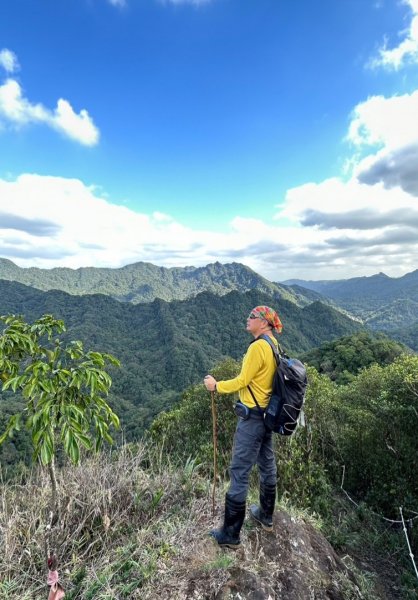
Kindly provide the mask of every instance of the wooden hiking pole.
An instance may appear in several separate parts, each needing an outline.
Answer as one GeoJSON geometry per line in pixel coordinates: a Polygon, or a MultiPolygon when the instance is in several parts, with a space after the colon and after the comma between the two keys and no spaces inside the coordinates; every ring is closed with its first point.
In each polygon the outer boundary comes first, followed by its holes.
{"type": "Polygon", "coordinates": [[[216,412],[215,393],[213,390],[211,393],[212,414],[213,432],[213,446],[214,468],[213,482],[212,499],[212,513],[214,517],[215,511],[215,493],[216,489],[217,469],[217,423],[216,412]]]}

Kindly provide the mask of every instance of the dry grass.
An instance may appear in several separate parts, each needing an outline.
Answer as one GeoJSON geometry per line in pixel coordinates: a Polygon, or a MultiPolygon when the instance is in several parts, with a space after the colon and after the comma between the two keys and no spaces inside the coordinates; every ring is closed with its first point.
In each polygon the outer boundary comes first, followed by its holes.
{"type": "MultiPolygon", "coordinates": [[[[168,581],[174,582],[187,563],[187,569],[211,569],[216,562],[216,553],[213,545],[203,536],[213,524],[210,496],[210,483],[201,478],[193,462],[188,461],[182,470],[172,468],[154,451],[144,445],[132,447],[126,446],[112,454],[103,454],[88,458],[78,467],[66,466],[58,472],[59,490],[62,509],[61,522],[54,529],[51,536],[58,557],[60,577],[67,592],[66,599],[163,598],[162,592],[157,595],[157,587],[165,588],[168,581]]],[[[46,597],[45,534],[50,492],[48,475],[41,470],[34,470],[25,485],[5,484],[0,487],[0,540],[2,551],[0,562],[0,598],[26,598],[32,600],[46,597]]]]}
{"type": "MultiPolygon", "coordinates": [[[[62,519],[52,532],[51,540],[55,539],[60,579],[66,591],[66,600],[202,600],[218,598],[282,597],[282,587],[289,600],[304,597],[297,588],[291,595],[289,573],[292,577],[298,564],[304,575],[300,583],[307,589],[320,589],[323,581],[334,581],[339,589],[344,585],[353,586],[341,567],[335,575],[321,570],[324,559],[313,550],[306,557],[299,554],[299,541],[305,539],[307,548],[314,531],[305,515],[293,515],[283,512],[276,536],[268,536],[246,521],[242,532],[243,544],[237,551],[221,551],[207,536],[207,531],[220,522],[223,511],[223,489],[218,489],[217,512],[212,516],[211,482],[205,479],[194,462],[189,460],[182,468],[171,466],[162,449],[143,444],[136,446],[124,446],[112,453],[86,458],[80,467],[65,466],[58,473],[62,519]],[[279,592],[273,590],[271,575],[274,571],[275,585],[279,592]],[[312,581],[306,581],[311,570],[314,576],[312,581]],[[295,547],[292,543],[294,539],[299,540],[295,547]],[[285,534],[283,522],[289,530],[285,534]]],[[[24,485],[0,485],[0,600],[45,600],[48,594],[46,583],[45,526],[47,519],[50,489],[48,475],[41,470],[34,470],[24,485]]],[[[321,541],[312,546],[324,545],[325,556],[330,552],[327,543],[321,541]]],[[[353,598],[368,598],[355,592],[353,598]]],[[[316,594],[315,598],[329,597],[316,594]]]]}

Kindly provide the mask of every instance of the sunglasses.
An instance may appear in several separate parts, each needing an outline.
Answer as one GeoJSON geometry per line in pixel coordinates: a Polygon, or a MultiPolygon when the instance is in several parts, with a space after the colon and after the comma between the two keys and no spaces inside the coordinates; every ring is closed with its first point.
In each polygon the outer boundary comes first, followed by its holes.
{"type": "Polygon", "coordinates": [[[262,318],[258,316],[252,313],[251,313],[248,318],[251,319],[253,319],[262,318]]]}

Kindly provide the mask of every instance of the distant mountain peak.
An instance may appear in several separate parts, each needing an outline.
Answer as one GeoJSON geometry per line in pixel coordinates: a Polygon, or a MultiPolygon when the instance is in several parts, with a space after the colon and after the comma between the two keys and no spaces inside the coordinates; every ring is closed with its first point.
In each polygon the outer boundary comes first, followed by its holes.
{"type": "Polygon", "coordinates": [[[241,292],[257,289],[270,295],[288,300],[298,305],[302,304],[300,292],[297,296],[293,291],[279,284],[272,283],[245,265],[236,262],[223,264],[218,261],[201,267],[164,267],[145,262],[138,262],[118,268],[84,267],[73,269],[64,267],[48,269],[32,268],[21,268],[4,259],[0,264],[0,279],[16,282],[45,291],[56,289],[75,295],[104,294],[123,302],[137,303],[150,302],[156,297],[167,301],[187,299],[205,291],[209,291],[221,296],[235,290],[241,292]]]}

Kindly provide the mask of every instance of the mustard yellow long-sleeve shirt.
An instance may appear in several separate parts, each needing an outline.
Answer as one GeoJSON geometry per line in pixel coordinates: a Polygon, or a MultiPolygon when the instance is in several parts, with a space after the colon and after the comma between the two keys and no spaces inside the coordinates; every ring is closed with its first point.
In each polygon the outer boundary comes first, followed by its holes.
{"type": "MultiPolygon", "coordinates": [[[[267,341],[262,339],[258,339],[250,345],[244,357],[241,370],[238,376],[232,379],[223,381],[218,381],[216,385],[217,391],[221,394],[239,392],[239,397],[242,403],[251,408],[257,407],[247,386],[250,385],[260,407],[265,408],[268,404],[272,389],[273,378],[276,368],[276,361],[272,349],[267,341]]],[[[277,347],[277,339],[271,338],[274,342],[277,347]]]]}

